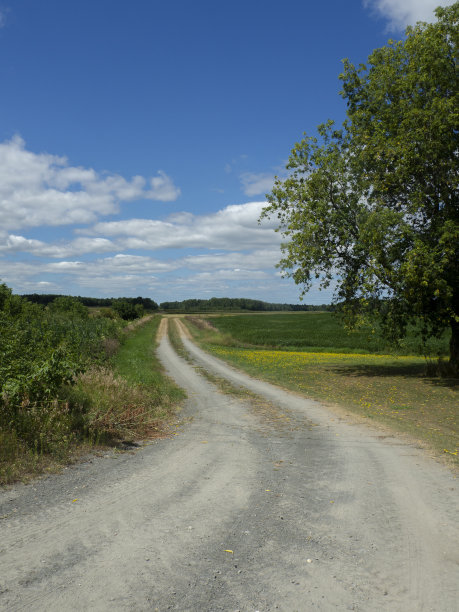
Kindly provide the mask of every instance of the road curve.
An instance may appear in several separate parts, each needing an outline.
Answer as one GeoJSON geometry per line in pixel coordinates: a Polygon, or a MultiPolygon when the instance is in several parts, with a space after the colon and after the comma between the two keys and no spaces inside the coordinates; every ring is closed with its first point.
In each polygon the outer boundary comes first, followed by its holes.
{"type": "Polygon", "coordinates": [[[76,610],[241,611],[248,612],[329,610],[457,612],[459,555],[457,518],[458,494],[455,476],[414,447],[356,425],[348,425],[313,402],[243,375],[199,350],[185,337],[186,348],[201,365],[266,398],[267,404],[255,407],[239,396],[223,394],[174,352],[165,335],[158,350],[166,369],[189,394],[174,436],[150,444],[133,454],[108,454],[27,486],[14,486],[0,492],[0,610],[76,610]]]}

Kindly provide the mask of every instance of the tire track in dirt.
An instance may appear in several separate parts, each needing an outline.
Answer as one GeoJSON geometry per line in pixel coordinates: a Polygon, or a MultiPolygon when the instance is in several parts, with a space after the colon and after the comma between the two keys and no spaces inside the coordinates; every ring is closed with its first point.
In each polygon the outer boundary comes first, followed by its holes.
{"type": "Polygon", "coordinates": [[[200,351],[185,337],[184,344],[199,364],[267,398],[281,414],[288,410],[291,422],[274,418],[273,413],[254,412],[249,402],[237,396],[223,394],[171,348],[164,323],[158,353],[167,370],[189,395],[177,419],[174,435],[151,442],[134,453],[108,453],[27,486],[10,487],[0,492],[0,543],[0,610],[55,611],[84,610],[272,611],[343,610],[416,612],[420,611],[455,612],[457,604],[458,541],[456,482],[450,472],[425,458],[417,449],[390,438],[381,441],[370,429],[347,425],[316,403],[249,378],[200,351]]]}

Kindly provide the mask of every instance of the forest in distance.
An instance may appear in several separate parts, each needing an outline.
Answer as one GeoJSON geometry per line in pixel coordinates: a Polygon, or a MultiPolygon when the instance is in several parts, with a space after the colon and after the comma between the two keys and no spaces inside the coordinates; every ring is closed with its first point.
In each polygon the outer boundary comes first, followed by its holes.
{"type": "MultiPolygon", "coordinates": [[[[141,305],[147,311],[154,311],[158,310],[178,312],[205,312],[214,310],[253,311],[330,311],[334,310],[334,306],[328,304],[314,305],[302,304],[272,303],[250,298],[213,297],[209,299],[188,299],[181,301],[168,301],[158,304],[150,298],[138,297],[104,298],[73,296],[73,298],[89,308],[109,308],[121,299],[132,305],[141,305]]],[[[21,295],[28,301],[46,306],[61,297],[69,297],[58,294],[39,294],[35,293],[21,295]]]]}

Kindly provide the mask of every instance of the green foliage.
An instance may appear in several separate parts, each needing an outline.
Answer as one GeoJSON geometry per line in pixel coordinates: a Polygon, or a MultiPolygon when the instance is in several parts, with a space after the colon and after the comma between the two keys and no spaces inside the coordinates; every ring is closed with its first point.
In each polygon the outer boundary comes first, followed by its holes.
{"type": "Polygon", "coordinates": [[[144,314],[144,308],[142,304],[135,304],[131,302],[124,298],[113,300],[112,306],[112,310],[118,314],[118,316],[124,320],[133,320],[137,318],[141,318],[144,314]]]}
{"type": "Polygon", "coordinates": [[[74,317],[86,318],[89,316],[87,308],[76,298],[68,296],[60,296],[50,303],[49,308],[51,312],[58,314],[63,314],[61,313],[69,314],[74,317]]]}
{"type": "MultiPolygon", "coordinates": [[[[132,331],[119,321],[103,316],[88,316],[87,308],[74,298],[59,296],[45,307],[13,295],[8,287],[0,284],[0,484],[53,467],[67,460],[76,447],[89,443],[127,438],[131,439],[155,435],[161,431],[161,422],[169,415],[177,401],[183,397],[182,391],[163,375],[154,353],[158,317],[132,331]]],[[[141,302],[132,304],[137,316],[144,310],[141,302]]]]}
{"type": "MultiPolygon", "coordinates": [[[[107,308],[111,307],[115,299],[116,298],[103,298],[85,297],[78,296],[76,297],[70,298],[79,302],[85,306],[95,308],[103,307],[107,308]]],[[[70,297],[56,294],[38,294],[26,294],[21,296],[31,302],[46,306],[53,303],[60,298],[66,298],[70,297]]],[[[135,305],[140,303],[147,311],[154,311],[158,309],[158,305],[150,298],[144,298],[140,296],[135,298],[122,298],[135,305]]]]}
{"type": "Polygon", "coordinates": [[[323,288],[337,280],[336,301],[340,302],[349,324],[354,325],[368,315],[378,315],[386,334],[393,339],[404,337],[410,322],[420,322],[423,338],[439,335],[451,327],[450,362],[459,369],[459,246],[458,155],[459,145],[458,116],[459,102],[458,49],[459,1],[449,7],[437,10],[438,21],[433,24],[418,24],[407,29],[405,40],[390,43],[370,54],[367,64],[356,68],[345,59],[342,94],[347,102],[347,119],[338,131],[331,120],[318,128],[318,138],[306,137],[293,148],[287,168],[291,171],[287,180],[277,180],[262,216],[276,215],[286,241],[280,267],[307,291],[316,278],[323,288]]]}
{"type": "Polygon", "coordinates": [[[115,311],[114,311],[110,308],[105,308],[105,307],[101,309],[100,310],[97,315],[98,316],[110,319],[116,319],[117,315],[115,311]]]}
{"type": "Polygon", "coordinates": [[[84,370],[93,362],[102,362],[104,358],[104,340],[119,335],[119,328],[116,322],[101,318],[89,318],[85,307],[71,298],[61,297],[46,309],[12,294],[11,290],[4,285],[0,285],[0,429],[12,432],[34,452],[57,452],[56,448],[65,448],[71,442],[74,415],[70,413],[66,404],[59,401],[62,386],[72,383],[76,375],[84,370]]]}

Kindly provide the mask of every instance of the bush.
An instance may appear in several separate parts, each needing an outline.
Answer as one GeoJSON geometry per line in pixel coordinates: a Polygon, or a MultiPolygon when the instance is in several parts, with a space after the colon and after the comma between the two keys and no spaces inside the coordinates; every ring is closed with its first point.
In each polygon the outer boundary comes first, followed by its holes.
{"type": "Polygon", "coordinates": [[[131,302],[126,299],[118,299],[113,301],[112,305],[112,309],[124,320],[133,320],[142,317],[144,313],[144,308],[142,304],[135,304],[131,302]]]}
{"type": "Polygon", "coordinates": [[[65,402],[60,401],[62,388],[72,383],[75,377],[94,363],[102,363],[115,352],[121,332],[119,322],[104,318],[89,318],[87,308],[73,298],[60,297],[46,309],[13,295],[10,289],[4,285],[0,285],[0,427],[3,432],[14,432],[14,436],[34,452],[51,452],[56,455],[69,445],[79,416],[72,413],[65,402]]]}

